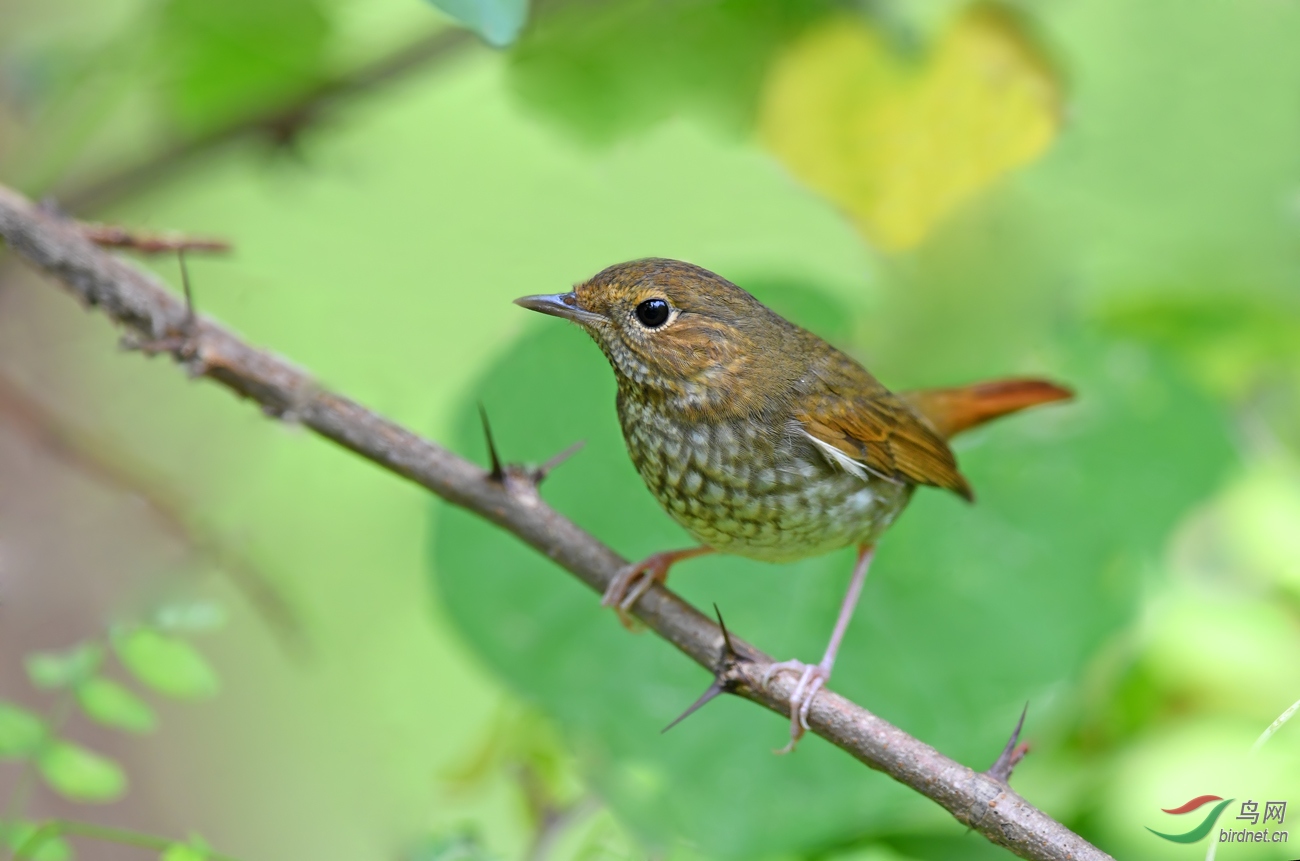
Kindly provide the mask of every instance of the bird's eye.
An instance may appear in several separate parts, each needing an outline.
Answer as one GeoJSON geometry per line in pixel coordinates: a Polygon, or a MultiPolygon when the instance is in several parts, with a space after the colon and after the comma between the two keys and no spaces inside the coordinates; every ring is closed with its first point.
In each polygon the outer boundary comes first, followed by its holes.
{"type": "Polygon", "coordinates": [[[636,306],[635,315],[640,323],[650,329],[656,329],[662,326],[667,322],[670,315],[670,306],[664,299],[654,298],[643,301],[636,306]]]}

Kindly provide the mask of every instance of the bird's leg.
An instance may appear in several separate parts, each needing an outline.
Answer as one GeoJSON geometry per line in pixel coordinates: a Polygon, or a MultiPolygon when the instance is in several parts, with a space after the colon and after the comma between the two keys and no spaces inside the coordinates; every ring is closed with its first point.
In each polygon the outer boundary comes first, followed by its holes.
{"type": "Polygon", "coordinates": [[[653,584],[665,582],[671,566],[679,561],[714,552],[711,547],[702,546],[680,550],[655,553],[641,561],[627,566],[618,572],[607,588],[602,599],[602,606],[614,607],[625,627],[632,628],[629,610],[653,584]]]}
{"type": "Polygon", "coordinates": [[[787,753],[792,751],[808,727],[807,718],[814,696],[829,679],[840,646],[862,591],[874,552],[874,545],[864,545],[860,549],[849,587],[842,604],[836,624],[822,660],[817,665],[808,665],[796,660],[786,661],[771,664],[763,674],[764,687],[777,672],[791,671],[800,673],[799,680],[789,699],[791,724],[791,739],[788,746],[776,752],[787,753]]]}

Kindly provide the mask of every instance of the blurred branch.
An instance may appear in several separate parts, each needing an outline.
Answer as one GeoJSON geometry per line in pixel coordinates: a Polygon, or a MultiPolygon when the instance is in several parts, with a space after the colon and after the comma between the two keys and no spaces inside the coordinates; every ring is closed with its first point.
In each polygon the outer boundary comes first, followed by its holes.
{"type": "Polygon", "coordinates": [[[569,807],[549,812],[538,824],[525,861],[546,861],[555,849],[556,845],[569,829],[577,825],[583,820],[600,809],[598,802],[591,798],[580,799],[569,807]]]}
{"type": "Polygon", "coordinates": [[[546,861],[556,844],[568,829],[599,809],[599,803],[589,795],[565,804],[554,798],[535,768],[530,763],[520,763],[517,768],[517,775],[534,829],[531,845],[525,857],[525,861],[546,861]]]}
{"type": "Polygon", "coordinates": [[[193,137],[170,144],[132,164],[80,186],[55,191],[54,195],[68,211],[76,213],[94,212],[170,178],[198,158],[246,139],[260,139],[280,149],[292,145],[304,131],[345,102],[414,73],[452,58],[476,41],[474,34],[467,30],[452,28],[438,31],[352,72],[325,80],[286,103],[241,117],[193,137]]]}
{"type": "Polygon", "coordinates": [[[306,640],[301,623],[295,611],[268,576],[251,560],[230,546],[211,530],[184,514],[188,506],[160,478],[150,475],[145,465],[134,462],[126,452],[117,450],[72,424],[26,392],[4,374],[0,372],[0,414],[14,429],[61,461],[101,484],[140,499],[164,531],[188,548],[193,556],[208,561],[227,576],[277,637],[286,651],[297,656],[305,654],[306,640]]]}
{"type": "MultiPolygon", "coordinates": [[[[200,316],[188,321],[186,305],[153,276],[89,243],[81,232],[0,185],[0,235],[35,266],[60,280],[68,291],[89,306],[98,307],[137,338],[154,341],[181,331],[189,342],[172,353],[194,376],[205,376],[260,405],[266,414],[296,421],[353,452],[504,528],[602,594],[626,560],[550,507],[538,495],[535,482],[494,480],[489,472],[348,399],[320,387],[307,373],[272,354],[253,348],[213,320],[200,316]]],[[[860,760],[940,804],[963,824],[1024,858],[1046,861],[1100,861],[1111,858],[1020,797],[1005,782],[956,762],[850,701],[827,689],[815,699],[808,718],[811,730],[860,760]]],[[[634,614],[650,628],[702,666],[724,678],[725,689],[785,716],[794,680],[786,674],[763,688],[761,678],[770,658],[733,635],[729,640],[733,657],[727,660],[722,632],[713,621],[664,587],[654,586],[636,605],[634,614]]]]}

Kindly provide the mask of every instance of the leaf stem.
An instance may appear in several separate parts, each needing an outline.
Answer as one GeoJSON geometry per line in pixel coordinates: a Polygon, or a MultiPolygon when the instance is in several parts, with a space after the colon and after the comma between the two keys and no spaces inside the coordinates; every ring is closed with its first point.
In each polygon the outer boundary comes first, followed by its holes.
{"type": "MultiPolygon", "coordinates": [[[[35,789],[37,781],[37,769],[36,758],[38,754],[34,751],[23,759],[23,768],[16,782],[4,811],[3,821],[13,822],[20,821],[35,789]]],[[[60,731],[71,715],[75,700],[75,695],[71,689],[65,689],[51,708],[45,723],[45,737],[42,742],[41,746],[60,731]]],[[[11,852],[10,858],[17,856],[11,852]]]]}
{"type": "Polygon", "coordinates": [[[1287,709],[1267,728],[1263,732],[1252,746],[1251,753],[1254,754],[1284,725],[1300,711],[1300,699],[1287,709]]]}
{"type": "MultiPolygon", "coordinates": [[[[48,840],[63,836],[77,836],[112,843],[163,852],[180,841],[173,840],[141,832],[92,824],[72,820],[56,819],[45,822],[16,848],[13,858],[18,859],[31,859],[48,840]]],[[[233,857],[210,851],[204,853],[208,861],[239,861],[233,857]]]]}

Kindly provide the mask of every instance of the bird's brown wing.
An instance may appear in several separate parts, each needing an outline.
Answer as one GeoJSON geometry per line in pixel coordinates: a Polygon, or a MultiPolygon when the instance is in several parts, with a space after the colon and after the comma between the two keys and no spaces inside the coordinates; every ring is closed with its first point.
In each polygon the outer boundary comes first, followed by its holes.
{"type": "Polygon", "coordinates": [[[794,404],[794,415],[806,433],[816,441],[830,446],[866,467],[868,471],[893,480],[946,488],[969,500],[973,499],[972,489],[959,471],[953,454],[942,437],[914,413],[904,401],[884,388],[854,362],[850,367],[837,362],[819,374],[821,384],[798,395],[794,404]]]}

